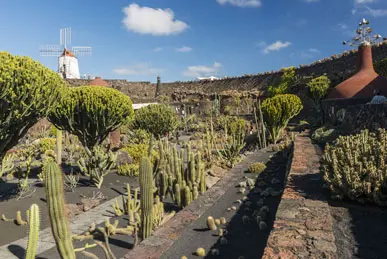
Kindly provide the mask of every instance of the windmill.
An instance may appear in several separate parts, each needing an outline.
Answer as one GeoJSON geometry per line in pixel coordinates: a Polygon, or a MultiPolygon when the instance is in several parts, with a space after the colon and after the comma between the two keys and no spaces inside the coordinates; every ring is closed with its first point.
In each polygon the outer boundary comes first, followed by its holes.
{"type": "Polygon", "coordinates": [[[80,74],[79,69],[78,60],[77,56],[86,55],[92,55],[92,47],[86,46],[73,46],[70,51],[67,45],[71,45],[71,40],[72,36],[70,27],[60,29],[60,45],[49,45],[41,46],[40,51],[40,55],[45,57],[50,56],[58,57],[58,72],[63,78],[78,79],[80,78],[80,74]]]}

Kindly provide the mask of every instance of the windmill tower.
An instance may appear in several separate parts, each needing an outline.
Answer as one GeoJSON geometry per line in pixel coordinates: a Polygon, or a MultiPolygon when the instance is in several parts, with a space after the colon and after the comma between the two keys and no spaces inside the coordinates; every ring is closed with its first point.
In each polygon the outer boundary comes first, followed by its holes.
{"type": "Polygon", "coordinates": [[[79,65],[77,56],[86,55],[92,55],[92,48],[88,46],[73,46],[70,51],[67,45],[71,45],[71,27],[60,29],[60,45],[48,45],[40,47],[40,56],[51,56],[58,57],[58,72],[63,78],[76,79],[80,79],[79,65]]]}

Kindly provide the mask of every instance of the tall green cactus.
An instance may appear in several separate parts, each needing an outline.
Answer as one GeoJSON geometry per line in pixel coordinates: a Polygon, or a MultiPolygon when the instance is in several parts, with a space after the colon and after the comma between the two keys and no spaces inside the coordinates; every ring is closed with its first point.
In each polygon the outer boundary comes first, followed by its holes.
{"type": "Polygon", "coordinates": [[[57,129],[56,134],[56,147],[57,163],[60,165],[62,162],[62,130],[57,129]]]}
{"type": "Polygon", "coordinates": [[[140,182],[141,202],[140,201],[141,207],[141,211],[142,233],[142,238],[144,239],[152,235],[153,219],[153,181],[152,166],[150,160],[146,157],[141,158],[139,177],[140,182]]]}
{"type": "Polygon", "coordinates": [[[30,208],[29,219],[29,234],[27,248],[26,255],[25,259],[35,259],[36,255],[38,241],[39,237],[40,219],[40,215],[39,208],[37,204],[32,204],[30,208]]]}
{"type": "Polygon", "coordinates": [[[65,207],[63,189],[63,180],[62,176],[63,174],[57,164],[53,161],[49,161],[46,166],[47,170],[45,176],[45,186],[50,219],[52,232],[57,246],[58,251],[62,259],[74,259],[76,258],[71,237],[68,220],[65,211],[65,207]]]}

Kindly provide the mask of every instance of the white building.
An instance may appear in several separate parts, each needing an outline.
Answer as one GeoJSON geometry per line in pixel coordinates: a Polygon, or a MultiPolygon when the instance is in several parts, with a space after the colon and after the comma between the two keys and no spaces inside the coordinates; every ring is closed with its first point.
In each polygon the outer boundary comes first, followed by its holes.
{"type": "Polygon", "coordinates": [[[63,78],[74,79],[80,79],[80,75],[78,61],[77,57],[69,50],[65,48],[62,54],[59,58],[59,63],[58,72],[63,78]]]}

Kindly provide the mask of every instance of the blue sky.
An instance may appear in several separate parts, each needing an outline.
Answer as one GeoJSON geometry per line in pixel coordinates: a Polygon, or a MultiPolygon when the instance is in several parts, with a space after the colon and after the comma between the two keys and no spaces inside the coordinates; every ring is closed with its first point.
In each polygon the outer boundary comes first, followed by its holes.
{"type": "Polygon", "coordinates": [[[59,44],[59,29],[67,26],[72,27],[72,44],[78,46],[93,46],[93,53],[92,57],[79,57],[80,73],[107,78],[126,79],[130,81],[155,81],[158,74],[164,82],[180,80],[191,80],[198,76],[234,76],[257,73],[292,65],[306,64],[333,54],[340,53],[349,48],[341,45],[342,41],[350,38],[362,17],[369,19],[375,32],[387,36],[387,1],[383,0],[139,0],[134,2],[126,0],[70,0],[64,1],[34,0],[1,0],[0,17],[0,50],[4,50],[16,55],[26,55],[38,60],[52,69],[57,70],[57,61],[55,57],[40,57],[39,49],[42,44],[59,44]]]}

